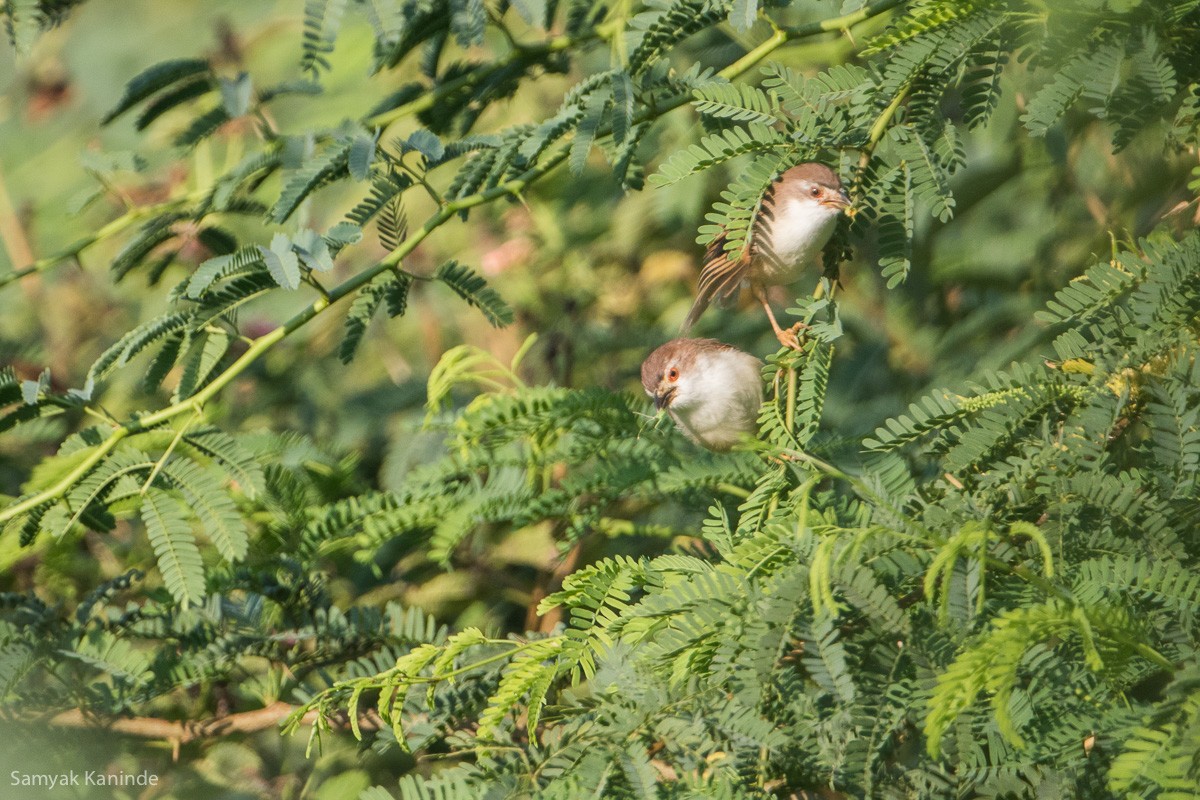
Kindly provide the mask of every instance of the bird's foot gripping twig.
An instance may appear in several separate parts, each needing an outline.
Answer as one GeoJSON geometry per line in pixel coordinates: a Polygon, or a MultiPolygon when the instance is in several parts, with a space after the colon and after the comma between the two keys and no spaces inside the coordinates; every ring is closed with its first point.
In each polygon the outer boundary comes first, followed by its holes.
{"type": "Polygon", "coordinates": [[[799,321],[787,329],[782,328],[777,321],[764,293],[758,292],[757,296],[767,314],[778,341],[784,346],[797,351],[802,349],[800,333],[805,330],[811,326],[799,321]]]}
{"type": "Polygon", "coordinates": [[[788,329],[782,329],[777,326],[775,331],[778,339],[782,345],[791,349],[798,351],[803,350],[802,341],[802,336],[811,326],[801,322],[797,322],[788,329]]]}

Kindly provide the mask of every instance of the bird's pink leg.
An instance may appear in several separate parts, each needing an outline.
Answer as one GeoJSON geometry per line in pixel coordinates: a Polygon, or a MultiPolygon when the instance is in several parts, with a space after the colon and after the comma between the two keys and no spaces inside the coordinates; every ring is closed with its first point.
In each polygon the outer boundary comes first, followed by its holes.
{"type": "Polygon", "coordinates": [[[777,338],[783,346],[796,350],[801,349],[798,333],[809,326],[797,322],[791,329],[783,329],[777,321],[768,301],[765,290],[755,285],[753,289],[755,295],[759,300],[767,314],[777,338]]]}

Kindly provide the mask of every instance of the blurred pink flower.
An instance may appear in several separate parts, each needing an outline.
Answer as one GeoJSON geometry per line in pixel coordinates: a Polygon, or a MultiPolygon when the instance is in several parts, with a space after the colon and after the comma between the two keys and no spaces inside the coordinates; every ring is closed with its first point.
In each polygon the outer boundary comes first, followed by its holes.
{"type": "Polygon", "coordinates": [[[525,237],[518,237],[507,241],[484,254],[481,261],[482,272],[486,275],[495,276],[529,259],[533,252],[533,243],[525,237]]]}

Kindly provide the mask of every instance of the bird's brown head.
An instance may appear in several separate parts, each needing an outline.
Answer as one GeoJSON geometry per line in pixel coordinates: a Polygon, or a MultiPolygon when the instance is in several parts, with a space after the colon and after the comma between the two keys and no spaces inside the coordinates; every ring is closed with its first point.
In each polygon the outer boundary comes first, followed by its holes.
{"type": "Polygon", "coordinates": [[[679,338],[668,342],[652,352],[642,364],[641,374],[644,390],[654,401],[657,410],[669,409],[679,395],[681,381],[685,382],[699,355],[707,350],[729,348],[724,344],[712,339],[679,338]]]}
{"type": "Polygon", "coordinates": [[[826,165],[815,162],[807,162],[792,167],[783,173],[776,188],[776,197],[783,196],[817,204],[827,208],[845,211],[851,207],[851,201],[843,189],[838,174],[826,165]]]}

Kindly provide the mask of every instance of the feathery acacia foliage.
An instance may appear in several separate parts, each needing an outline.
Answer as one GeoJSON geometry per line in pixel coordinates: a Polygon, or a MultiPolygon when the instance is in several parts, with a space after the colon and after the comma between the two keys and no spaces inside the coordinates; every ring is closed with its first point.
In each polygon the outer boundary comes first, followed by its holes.
{"type": "MultiPolygon", "coordinates": [[[[264,87],[207,59],[177,57],[135,75],[104,120],[170,130],[184,151],[229,134],[250,151],[187,193],[130,211],[91,240],[0,280],[47,270],[109,235],[128,233],[111,263],[113,281],[179,275],[158,314],[111,341],[74,391],[0,372],[0,431],[23,431],[54,417],[102,419],[67,436],[0,511],[4,536],[28,545],[133,527],[148,566],[89,588],[71,612],[24,593],[0,597],[0,684],[6,709],[126,714],[265,663],[257,697],[293,703],[288,731],[310,727],[314,745],[342,719],[376,751],[440,752],[451,765],[400,779],[400,797],[772,797],[1185,797],[1197,792],[1198,548],[1200,237],[1163,230],[1121,247],[1060,290],[1038,318],[1054,334],[1047,357],[973,375],[969,388],[936,390],[849,447],[821,432],[843,328],[831,282],[793,311],[812,327],[802,349],[768,358],[757,449],[696,457],[636,397],[599,388],[527,385],[519,367],[532,338],[509,364],[468,345],[447,350],[429,378],[427,428],[445,435],[445,448],[387,492],[358,484],[353,459],[336,459],[301,437],[222,429],[217,398],[313,319],[338,320],[342,362],[360,358],[374,316],[400,317],[435,291],[503,328],[519,317],[490,273],[450,259],[435,268],[412,254],[443,227],[489,202],[519,200],[561,166],[577,177],[602,158],[622,189],[655,191],[717,168],[738,170],[698,232],[701,245],[722,236],[731,252],[750,248],[762,194],[783,168],[813,158],[838,165],[859,212],[829,252],[870,254],[890,289],[920,269],[918,232],[953,218],[967,131],[986,127],[1020,89],[1023,133],[1058,140],[1101,126],[1114,152],[1145,135],[1172,147],[1195,147],[1200,127],[1200,3],[1184,2],[1026,4],[1017,0],[847,2],[842,16],[789,27],[777,3],[695,0],[597,7],[578,3],[307,0],[297,79],[264,87]],[[383,572],[403,557],[449,569],[502,532],[545,531],[573,565],[595,539],[655,541],[657,551],[597,558],[538,588],[528,630],[446,629],[426,614],[393,602],[343,609],[321,574],[339,565],[383,572]],[[417,75],[348,123],[296,133],[275,128],[271,103],[320,94],[341,29],[357,14],[371,23],[374,73],[417,75]],[[770,58],[781,46],[869,25],[852,62],[804,72],[770,58]],[[489,112],[547,73],[575,80],[545,117],[483,132],[489,112]],[[725,26],[764,39],[743,55],[702,68],[687,44],[725,26]],[[115,420],[98,401],[121,373],[142,375],[149,408],[115,420]],[[694,143],[655,154],[660,118],[689,108],[702,122],[694,143]],[[316,223],[310,209],[337,190],[355,196],[337,222],[316,223]],[[265,333],[245,323],[247,307],[292,307],[292,315],[265,333]],[[419,225],[407,210],[434,208],[419,225]]],[[[68,11],[70,3],[7,3],[8,34],[21,47],[68,11]]]]}
{"type": "MultiPolygon", "coordinates": [[[[674,783],[719,796],[754,796],[768,785],[835,789],[845,796],[919,796],[933,785],[955,793],[1035,793],[1052,784],[1073,798],[1137,790],[1179,796],[1193,789],[1196,628],[1196,476],[1180,469],[1200,454],[1194,427],[1178,417],[1196,408],[1196,340],[1176,319],[1200,316],[1200,236],[1144,243],[1064,290],[1046,314],[1088,346],[1083,357],[985,376],[976,391],[923,400],[864,442],[877,457],[851,473],[830,465],[812,446],[832,347],[816,342],[767,366],[763,377],[776,389],[763,408],[763,445],[771,460],[729,457],[721,475],[710,463],[677,462],[652,430],[629,442],[633,422],[627,405],[572,392],[508,385],[483,393],[453,419],[448,460],[413,475],[410,489],[382,505],[331,507],[322,531],[337,531],[369,552],[387,538],[419,532],[441,559],[451,559],[467,529],[556,518],[569,542],[582,514],[593,532],[612,528],[611,516],[640,497],[688,499],[719,487],[692,546],[657,558],[612,557],[574,572],[541,608],[566,611],[566,627],[536,636],[497,638],[469,628],[374,675],[338,683],[293,714],[376,704],[399,744],[416,749],[429,745],[405,726],[462,681],[476,681],[489,695],[461,766],[431,784],[454,777],[468,794],[497,784],[551,798],[605,784],[614,795],[642,792],[636,761],[655,751],[651,793],[674,783]],[[896,453],[947,471],[895,486],[896,453]],[[1131,267],[1118,293],[1100,293],[1107,272],[1119,263],[1131,267]],[[547,464],[566,465],[560,488],[537,489],[547,464]],[[711,770],[696,761],[696,753],[723,753],[711,770]],[[1092,292],[1101,299],[1085,309],[1072,298],[1092,292]],[[1150,398],[1175,397],[1175,412],[1150,398]],[[610,508],[578,506],[583,497],[610,508]]],[[[459,352],[448,374],[505,383],[505,369],[459,352]]]]}

